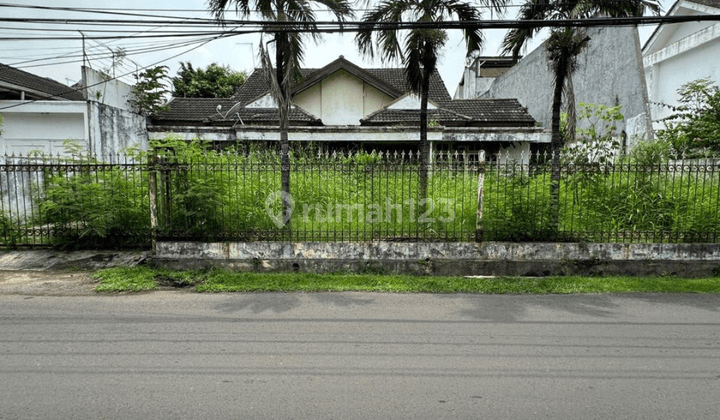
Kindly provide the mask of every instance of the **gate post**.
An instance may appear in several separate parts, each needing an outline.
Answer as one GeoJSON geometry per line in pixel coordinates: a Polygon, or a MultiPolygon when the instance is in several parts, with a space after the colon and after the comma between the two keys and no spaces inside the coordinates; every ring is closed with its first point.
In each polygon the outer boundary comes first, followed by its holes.
{"type": "Polygon", "coordinates": [[[157,156],[153,149],[148,155],[149,187],[149,196],[150,214],[151,230],[152,250],[153,256],[156,252],[156,245],[158,234],[158,218],[157,195],[157,156]]]}
{"type": "Polygon", "coordinates": [[[484,230],[482,222],[483,217],[484,199],[485,162],[485,151],[480,150],[478,154],[478,182],[477,205],[476,221],[475,242],[484,242],[484,230]]]}

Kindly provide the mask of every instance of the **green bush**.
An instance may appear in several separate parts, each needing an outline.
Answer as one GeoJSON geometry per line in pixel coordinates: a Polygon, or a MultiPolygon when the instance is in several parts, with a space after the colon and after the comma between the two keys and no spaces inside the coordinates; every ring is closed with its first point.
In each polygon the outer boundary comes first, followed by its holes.
{"type": "Polygon", "coordinates": [[[673,110],[673,114],[665,121],[665,129],[657,131],[657,138],[672,144],[675,153],[679,156],[686,158],[695,158],[716,157],[720,156],[720,90],[710,79],[706,78],[692,81],[682,85],[677,91],[681,105],[676,107],[665,105],[673,110]]]}
{"type": "Polygon", "coordinates": [[[21,237],[20,228],[21,228],[16,221],[12,219],[10,215],[5,212],[0,213],[0,242],[6,246],[12,247],[16,246],[19,242],[21,237]]]}
{"type": "Polygon", "coordinates": [[[44,175],[44,181],[41,187],[42,195],[39,205],[40,213],[39,222],[52,226],[52,244],[60,247],[93,247],[126,246],[148,243],[150,232],[149,207],[147,197],[147,178],[144,172],[127,171],[119,165],[104,164],[82,152],[80,146],[71,142],[66,142],[66,151],[73,157],[62,160],[59,165],[50,167],[44,175]]]}

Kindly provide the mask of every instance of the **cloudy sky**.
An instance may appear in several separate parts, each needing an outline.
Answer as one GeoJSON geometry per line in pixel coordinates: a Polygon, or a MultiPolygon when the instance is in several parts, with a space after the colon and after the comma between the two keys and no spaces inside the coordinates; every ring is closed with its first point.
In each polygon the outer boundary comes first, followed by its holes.
{"type": "MultiPolygon", "coordinates": [[[[80,31],[85,32],[85,51],[92,67],[101,69],[110,67],[112,50],[123,48],[131,53],[116,70],[116,75],[126,74],[144,66],[160,64],[167,65],[171,76],[176,74],[180,61],[189,61],[196,67],[204,67],[213,62],[249,72],[258,65],[257,52],[260,39],[258,35],[243,35],[212,41],[208,43],[170,47],[183,41],[169,38],[143,39],[138,37],[167,30],[169,26],[126,27],[99,27],[95,25],[56,25],[3,22],[0,26],[0,62],[71,85],[79,80],[83,48],[80,31]],[[98,29],[109,31],[118,28],[131,31],[137,37],[120,40],[95,39],[101,35],[111,35],[110,32],[92,32],[98,29]],[[46,41],[15,40],[15,38],[41,37],[49,35],[78,38],[72,40],[46,41]],[[57,29],[67,30],[60,33],[57,29]]],[[[172,16],[210,18],[205,0],[156,0],[152,1],[124,0],[109,1],[95,0],[0,0],[0,17],[13,18],[111,19],[142,20],[141,17],[88,13],[76,13],[54,10],[32,9],[12,6],[37,6],[102,9],[108,11],[124,9],[132,13],[172,16]]],[[[398,63],[373,62],[361,56],[355,47],[352,34],[325,35],[323,43],[316,45],[310,40],[306,46],[305,67],[314,68],[322,67],[341,55],[359,65],[367,67],[393,67],[398,63]]],[[[464,56],[461,34],[457,31],[451,31],[439,68],[448,90],[452,96],[463,72],[464,56]]],[[[485,31],[486,42],[483,55],[497,55],[505,31],[499,30],[485,31]]],[[[652,33],[653,27],[640,27],[642,42],[652,33]]],[[[661,0],[664,11],[672,6],[674,0],[661,0]]],[[[329,20],[331,15],[319,11],[317,19],[329,20]]],[[[515,18],[515,9],[510,9],[503,18],[515,18]]],[[[486,19],[499,17],[485,12],[486,19]]],[[[227,18],[236,18],[233,12],[228,12],[227,18]]],[[[132,77],[128,76],[122,80],[133,82],[132,77]]],[[[531,49],[538,45],[533,42],[531,49]]]]}

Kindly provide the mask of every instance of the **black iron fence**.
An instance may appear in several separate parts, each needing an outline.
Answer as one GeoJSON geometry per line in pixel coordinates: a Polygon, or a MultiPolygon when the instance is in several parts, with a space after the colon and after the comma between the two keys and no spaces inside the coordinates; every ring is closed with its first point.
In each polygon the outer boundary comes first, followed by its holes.
{"type": "Polygon", "coordinates": [[[138,163],[128,156],[115,156],[104,159],[81,156],[62,157],[58,156],[31,155],[27,156],[4,156],[0,168],[0,244],[7,246],[111,247],[141,247],[150,245],[152,236],[150,217],[148,169],[147,164],[138,163]]]}
{"type": "Polygon", "coordinates": [[[560,180],[553,181],[551,167],[541,159],[494,158],[490,161],[480,154],[445,153],[434,155],[424,170],[414,153],[375,153],[294,155],[290,167],[290,193],[281,191],[281,162],[276,152],[245,153],[188,149],[181,152],[170,150],[104,159],[85,156],[63,157],[4,157],[0,172],[0,243],[11,246],[149,247],[154,240],[251,241],[535,241],[638,242],[720,242],[720,161],[672,162],[659,165],[640,165],[629,163],[560,165],[560,180]],[[418,188],[422,172],[427,174],[427,193],[420,197],[418,188]],[[558,194],[551,193],[555,181],[558,194]],[[283,212],[285,200],[290,211],[283,212]]]}

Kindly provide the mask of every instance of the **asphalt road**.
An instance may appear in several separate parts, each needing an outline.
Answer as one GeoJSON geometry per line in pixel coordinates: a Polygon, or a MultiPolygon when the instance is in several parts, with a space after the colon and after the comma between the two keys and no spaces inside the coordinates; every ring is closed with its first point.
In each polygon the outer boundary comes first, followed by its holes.
{"type": "Polygon", "coordinates": [[[209,295],[166,291],[135,295],[95,296],[35,296],[20,294],[0,295],[0,419],[579,419],[718,419],[720,409],[720,296],[639,294],[633,295],[511,296],[338,293],[320,294],[229,294],[209,295]]]}

